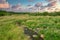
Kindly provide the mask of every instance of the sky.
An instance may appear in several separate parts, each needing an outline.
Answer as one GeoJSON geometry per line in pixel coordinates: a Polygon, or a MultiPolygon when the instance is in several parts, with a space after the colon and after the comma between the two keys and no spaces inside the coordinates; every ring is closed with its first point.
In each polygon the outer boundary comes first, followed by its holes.
{"type": "Polygon", "coordinates": [[[35,12],[48,11],[60,11],[60,0],[0,0],[0,9],[6,10],[9,11],[22,12],[35,12]]]}
{"type": "Polygon", "coordinates": [[[46,2],[45,3],[47,2],[44,0],[7,0],[10,4],[15,5],[19,3],[25,6],[28,5],[33,5],[37,3],[38,2],[44,2],[42,3],[46,2]]]}

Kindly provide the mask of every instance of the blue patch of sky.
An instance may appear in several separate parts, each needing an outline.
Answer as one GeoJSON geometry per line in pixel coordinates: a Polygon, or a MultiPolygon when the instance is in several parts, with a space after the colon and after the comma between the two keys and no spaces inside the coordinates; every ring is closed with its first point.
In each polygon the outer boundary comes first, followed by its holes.
{"type": "Polygon", "coordinates": [[[44,4],[48,3],[44,0],[34,0],[31,2],[30,2],[27,0],[7,0],[11,5],[15,5],[19,3],[25,6],[28,5],[33,5],[39,2],[43,2],[44,4]]]}

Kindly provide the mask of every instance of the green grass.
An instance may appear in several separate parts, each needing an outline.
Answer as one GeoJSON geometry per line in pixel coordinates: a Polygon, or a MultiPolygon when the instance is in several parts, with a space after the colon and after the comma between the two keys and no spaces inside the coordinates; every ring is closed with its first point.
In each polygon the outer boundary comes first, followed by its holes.
{"type": "Polygon", "coordinates": [[[17,15],[5,16],[1,16],[0,19],[0,40],[29,40],[29,38],[24,34],[23,30],[23,26],[25,26],[29,28],[32,28],[34,31],[37,27],[38,29],[39,27],[38,34],[44,34],[44,40],[60,40],[60,16],[36,16],[25,14],[23,15],[22,13],[21,15],[17,15]],[[18,25],[15,23],[17,22],[21,23],[18,25]]]}
{"type": "Polygon", "coordinates": [[[24,33],[23,26],[27,26],[25,27],[31,28],[36,31],[39,33],[37,34],[44,34],[44,40],[60,40],[60,12],[48,13],[49,12],[39,13],[40,12],[34,13],[30,13],[26,12],[22,13],[24,12],[16,13],[12,12],[0,11],[0,40],[29,40],[29,39],[24,33]],[[35,29],[39,28],[39,30],[38,31],[35,29]],[[19,24],[17,24],[18,21],[19,24]]]}

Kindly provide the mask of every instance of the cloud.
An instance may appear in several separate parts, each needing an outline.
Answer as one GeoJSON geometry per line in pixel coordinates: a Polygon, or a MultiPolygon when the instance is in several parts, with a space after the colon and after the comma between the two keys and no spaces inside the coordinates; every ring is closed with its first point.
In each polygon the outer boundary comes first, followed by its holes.
{"type": "Polygon", "coordinates": [[[22,7],[22,5],[18,3],[17,5],[14,5],[10,8],[15,9],[16,9],[16,10],[22,7]]]}
{"type": "Polygon", "coordinates": [[[40,7],[44,5],[40,2],[39,2],[35,4],[35,7],[40,7]]]}
{"type": "Polygon", "coordinates": [[[6,0],[0,0],[0,3],[6,3],[6,0]]]}
{"type": "Polygon", "coordinates": [[[33,2],[35,0],[28,0],[29,2],[33,2]]]}
{"type": "Polygon", "coordinates": [[[9,8],[10,7],[9,4],[0,4],[0,8],[9,8]]]}
{"type": "Polygon", "coordinates": [[[8,2],[5,1],[7,0],[0,0],[0,8],[9,8],[10,6],[8,2]]]}
{"type": "Polygon", "coordinates": [[[11,11],[16,12],[20,12],[24,11],[25,8],[19,3],[15,5],[13,5],[8,9],[5,11],[11,11]]]}
{"type": "Polygon", "coordinates": [[[49,6],[49,7],[57,5],[57,1],[52,1],[54,2],[50,2],[47,6],[49,6]]]}
{"type": "Polygon", "coordinates": [[[33,5],[27,5],[29,7],[33,5]]]}
{"type": "Polygon", "coordinates": [[[44,7],[44,11],[51,12],[60,11],[60,6],[58,5],[60,5],[58,1],[56,0],[49,0],[49,4],[48,2],[47,6],[44,7]]]}
{"type": "Polygon", "coordinates": [[[43,6],[43,4],[39,2],[40,3],[36,3],[36,4],[32,6],[33,5],[28,5],[25,7],[20,4],[14,5],[9,9],[7,11],[20,12],[45,12],[45,11],[49,12],[60,11],[59,7],[60,9],[60,7],[57,6],[57,2],[55,1],[51,2],[47,4],[49,5],[43,6]]]}
{"type": "Polygon", "coordinates": [[[59,0],[45,0],[49,2],[57,1],[59,0]]]}
{"type": "MultiPolygon", "coordinates": [[[[6,11],[10,11],[17,12],[42,12],[46,11],[49,12],[60,11],[60,5],[58,8],[57,4],[58,2],[54,0],[47,0],[49,3],[47,5],[43,6],[44,3],[39,2],[34,5],[28,5],[25,7],[26,6],[21,6],[23,5],[19,3],[15,5],[11,5],[13,6],[9,5],[8,1],[7,3],[6,0],[0,0],[0,8],[5,8],[6,11]]],[[[32,1],[34,0],[30,0],[28,1],[32,1]]]]}
{"type": "Polygon", "coordinates": [[[28,5],[25,7],[19,4],[15,5],[14,5],[10,8],[5,11],[9,11],[18,12],[37,12],[37,8],[35,7],[36,6],[28,5]]]}

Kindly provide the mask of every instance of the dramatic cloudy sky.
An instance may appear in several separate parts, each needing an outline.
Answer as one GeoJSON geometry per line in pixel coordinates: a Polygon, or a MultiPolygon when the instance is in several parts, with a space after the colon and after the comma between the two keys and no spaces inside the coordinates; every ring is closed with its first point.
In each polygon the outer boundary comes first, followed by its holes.
{"type": "Polygon", "coordinates": [[[60,11],[60,0],[0,0],[0,11],[1,9],[9,11],[22,12],[35,12],[48,11],[60,11]]]}

